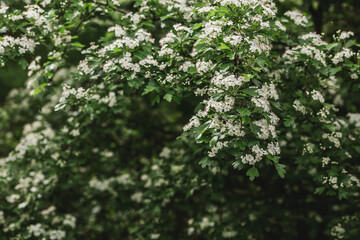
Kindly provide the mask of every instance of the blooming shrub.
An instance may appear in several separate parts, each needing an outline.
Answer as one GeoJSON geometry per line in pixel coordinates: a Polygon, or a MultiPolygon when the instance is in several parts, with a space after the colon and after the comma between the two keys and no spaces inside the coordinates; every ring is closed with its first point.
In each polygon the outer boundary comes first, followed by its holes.
{"type": "Polygon", "coordinates": [[[0,10],[0,67],[16,60],[28,73],[27,87],[12,89],[0,111],[0,199],[0,239],[277,239],[320,239],[326,235],[334,239],[355,239],[360,236],[359,187],[360,128],[359,97],[359,44],[352,38],[353,32],[338,32],[331,42],[312,32],[309,18],[296,10],[279,15],[273,0],[224,0],[204,1],[154,0],[136,1],[130,11],[124,9],[120,0],[67,0],[63,1],[37,0],[2,3],[0,10]]]}

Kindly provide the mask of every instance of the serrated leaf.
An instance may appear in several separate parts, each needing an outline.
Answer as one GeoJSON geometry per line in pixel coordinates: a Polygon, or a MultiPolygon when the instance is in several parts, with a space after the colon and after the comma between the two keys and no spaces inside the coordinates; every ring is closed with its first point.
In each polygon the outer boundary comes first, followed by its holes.
{"type": "Polygon", "coordinates": [[[326,188],[327,187],[320,187],[316,188],[314,193],[316,194],[320,194],[323,193],[326,188]]]}
{"type": "Polygon", "coordinates": [[[249,177],[250,181],[252,181],[256,178],[254,177],[259,177],[259,173],[256,167],[255,166],[251,168],[246,172],[247,177],[248,175],[249,177]]]}
{"type": "Polygon", "coordinates": [[[279,102],[271,101],[272,100],[269,101],[271,104],[272,105],[276,108],[280,110],[282,110],[281,105],[279,102]]]}
{"type": "Polygon", "coordinates": [[[263,68],[265,66],[266,62],[265,60],[259,59],[255,61],[257,62],[255,63],[257,63],[259,67],[263,68]]]}
{"type": "Polygon", "coordinates": [[[230,46],[229,48],[225,43],[221,43],[220,46],[219,48],[218,46],[218,49],[223,50],[228,49],[226,50],[230,50],[230,46]]]}
{"type": "Polygon", "coordinates": [[[287,117],[289,118],[285,118],[284,124],[286,127],[290,127],[295,125],[295,119],[292,117],[287,117]]]}
{"type": "Polygon", "coordinates": [[[249,74],[243,74],[243,78],[244,76],[245,80],[250,81],[254,76],[255,75],[249,74]]]}
{"type": "Polygon", "coordinates": [[[47,85],[47,83],[42,83],[42,84],[38,86],[38,87],[34,89],[33,96],[35,96],[43,91],[47,85]]]}
{"type": "Polygon", "coordinates": [[[142,94],[143,96],[157,89],[157,87],[155,86],[148,86],[150,85],[146,86],[146,88],[145,88],[143,93],[142,94]]]}
{"type": "Polygon", "coordinates": [[[232,164],[234,168],[234,169],[241,170],[243,169],[244,165],[241,161],[236,161],[232,164]]]}
{"type": "Polygon", "coordinates": [[[250,116],[251,115],[251,111],[248,109],[242,108],[240,109],[236,109],[237,113],[238,111],[241,117],[247,116],[250,116]]]}
{"type": "Polygon", "coordinates": [[[218,140],[218,136],[214,136],[210,141],[209,145],[210,147],[214,147],[216,144],[218,140]]]}
{"type": "Polygon", "coordinates": [[[201,159],[199,163],[200,164],[202,168],[204,168],[208,166],[211,166],[211,161],[210,157],[206,157],[202,159],[201,159]]]}
{"type": "Polygon", "coordinates": [[[193,25],[192,30],[195,30],[200,28],[204,25],[201,23],[197,23],[193,25]]]}
{"type": "Polygon", "coordinates": [[[157,95],[152,99],[151,104],[154,105],[156,103],[160,103],[160,97],[161,96],[157,95]]]}
{"type": "Polygon", "coordinates": [[[19,64],[23,70],[27,69],[28,65],[29,65],[27,61],[23,58],[22,57],[19,61],[19,64]]]}
{"type": "Polygon", "coordinates": [[[169,102],[173,101],[172,100],[173,95],[171,94],[166,94],[164,97],[164,99],[168,101],[169,102]]]}
{"type": "Polygon", "coordinates": [[[235,141],[234,144],[234,148],[237,148],[243,151],[244,150],[246,149],[246,143],[243,141],[235,141]]]}
{"type": "Polygon", "coordinates": [[[255,88],[246,88],[248,89],[243,89],[242,92],[248,95],[253,96],[258,96],[258,93],[256,91],[259,89],[255,88]]]}
{"type": "Polygon", "coordinates": [[[282,178],[286,177],[285,176],[286,170],[285,171],[285,166],[284,164],[276,163],[275,165],[276,171],[277,169],[278,175],[282,178]]]}
{"type": "Polygon", "coordinates": [[[274,163],[278,163],[280,158],[281,157],[277,156],[267,155],[267,158],[271,159],[274,163]]]}
{"type": "Polygon", "coordinates": [[[260,130],[260,128],[256,125],[252,123],[250,123],[250,128],[252,132],[253,132],[256,136],[257,134],[260,130]]]}
{"type": "Polygon", "coordinates": [[[342,68],[340,67],[335,67],[337,68],[332,68],[330,69],[330,73],[332,76],[336,74],[338,72],[342,70],[342,68]]]}

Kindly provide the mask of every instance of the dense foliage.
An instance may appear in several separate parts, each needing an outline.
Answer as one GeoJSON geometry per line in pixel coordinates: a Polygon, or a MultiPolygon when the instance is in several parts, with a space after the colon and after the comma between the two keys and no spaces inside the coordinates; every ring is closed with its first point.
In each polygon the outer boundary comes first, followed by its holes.
{"type": "Polygon", "coordinates": [[[25,87],[13,88],[0,111],[0,238],[5,239],[228,239],[356,239],[360,237],[360,164],[360,83],[359,44],[353,39],[354,33],[339,30],[329,42],[313,31],[309,17],[296,10],[279,14],[273,0],[143,0],[126,7],[120,0],[26,0],[0,3],[0,68],[9,69],[16,63],[20,64],[28,76],[25,87]]]}

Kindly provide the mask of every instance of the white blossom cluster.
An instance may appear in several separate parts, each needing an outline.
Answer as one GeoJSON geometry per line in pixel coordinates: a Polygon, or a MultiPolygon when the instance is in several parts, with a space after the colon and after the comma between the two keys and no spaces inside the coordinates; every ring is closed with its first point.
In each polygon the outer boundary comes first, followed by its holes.
{"type": "Polygon", "coordinates": [[[288,60],[286,63],[290,64],[299,60],[299,55],[302,54],[307,56],[322,63],[322,65],[326,66],[326,54],[322,51],[315,47],[310,45],[306,45],[302,46],[297,46],[287,50],[282,57],[288,60]]]}
{"type": "Polygon", "coordinates": [[[25,125],[23,132],[23,137],[15,148],[15,150],[7,156],[7,161],[14,161],[18,159],[22,159],[24,158],[27,151],[31,148],[39,145],[41,142],[46,144],[48,140],[46,139],[52,139],[50,138],[54,137],[55,133],[51,127],[45,122],[46,123],[39,121],[35,121],[31,124],[29,124],[25,125]]]}
{"type": "Polygon", "coordinates": [[[264,149],[262,148],[258,145],[254,145],[251,149],[252,154],[246,154],[242,156],[241,157],[242,163],[244,164],[248,164],[253,165],[257,162],[260,162],[264,156],[268,154],[272,155],[276,155],[280,154],[280,150],[279,143],[277,142],[272,142],[267,145],[267,149],[264,149]]]}
{"type": "Polygon", "coordinates": [[[354,34],[354,33],[350,31],[340,31],[340,29],[337,33],[340,35],[338,37],[334,36],[335,40],[337,39],[342,40],[348,39],[349,38],[355,35],[354,34]]]}
{"type": "Polygon", "coordinates": [[[296,25],[305,26],[308,24],[308,19],[303,15],[304,14],[296,10],[292,11],[286,11],[284,15],[289,17],[292,21],[293,20],[296,25]]]}
{"type": "Polygon", "coordinates": [[[334,144],[336,148],[340,148],[341,145],[340,140],[343,137],[341,132],[334,132],[330,134],[328,133],[324,133],[322,136],[323,139],[327,139],[334,144]]]}
{"type": "Polygon", "coordinates": [[[312,32],[310,33],[308,33],[301,36],[300,39],[304,40],[308,40],[315,46],[322,46],[327,44],[327,42],[323,41],[321,36],[319,34],[312,32]]]}
{"type": "Polygon", "coordinates": [[[243,83],[247,82],[243,76],[235,77],[235,75],[224,76],[224,74],[220,73],[216,73],[216,75],[211,79],[211,83],[215,85],[216,87],[220,88],[224,87],[227,91],[230,87],[240,86],[239,87],[243,85],[243,83]]]}
{"type": "Polygon", "coordinates": [[[360,127],[360,113],[348,113],[347,116],[349,119],[349,123],[353,124],[357,127],[360,127]]]}
{"type": "Polygon", "coordinates": [[[348,48],[344,48],[341,52],[336,53],[333,58],[332,61],[335,64],[337,64],[344,61],[344,59],[347,59],[355,55],[355,54],[352,50],[348,48]]]}
{"type": "Polygon", "coordinates": [[[221,6],[233,5],[237,7],[249,7],[256,8],[257,6],[261,6],[263,9],[263,13],[265,16],[274,17],[277,11],[276,7],[273,1],[271,0],[217,0],[214,2],[219,3],[220,3],[221,6]]]}
{"type": "Polygon", "coordinates": [[[300,100],[296,99],[295,101],[294,99],[293,106],[295,110],[300,112],[304,115],[305,115],[307,111],[306,112],[306,108],[305,106],[301,104],[300,100]]]}
{"type": "Polygon", "coordinates": [[[37,44],[34,40],[25,36],[17,37],[15,38],[11,36],[3,36],[1,41],[0,42],[0,55],[4,54],[7,51],[11,49],[15,50],[15,49],[21,54],[26,54],[24,53],[29,52],[33,53],[37,44]]]}
{"type": "Polygon", "coordinates": [[[316,100],[322,103],[326,102],[325,101],[324,97],[322,95],[319,91],[315,90],[312,90],[311,95],[313,100],[316,100]]]}
{"type": "Polygon", "coordinates": [[[73,88],[72,88],[68,85],[65,84],[63,87],[63,91],[61,96],[59,100],[59,103],[55,106],[55,110],[57,111],[62,109],[65,108],[66,104],[66,100],[71,96],[73,96],[77,99],[87,98],[89,89],[87,90],[81,87],[77,89],[73,88]]]}

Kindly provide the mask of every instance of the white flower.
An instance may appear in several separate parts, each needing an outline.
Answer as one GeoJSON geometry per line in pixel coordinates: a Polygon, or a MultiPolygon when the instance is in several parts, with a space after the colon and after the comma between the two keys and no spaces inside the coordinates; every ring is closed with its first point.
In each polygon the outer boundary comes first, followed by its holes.
{"type": "Polygon", "coordinates": [[[48,232],[48,233],[50,240],[61,240],[65,238],[66,234],[66,232],[61,230],[52,230],[48,232]]]}
{"type": "Polygon", "coordinates": [[[38,223],[34,225],[33,224],[28,227],[28,230],[29,234],[34,236],[35,237],[40,237],[40,236],[45,234],[45,230],[43,229],[41,224],[39,223],[38,223]]]}
{"type": "Polygon", "coordinates": [[[70,136],[71,135],[75,137],[80,135],[80,131],[78,129],[74,129],[70,132],[70,136]]]}
{"type": "Polygon", "coordinates": [[[344,48],[341,52],[336,53],[332,60],[333,63],[336,64],[337,64],[344,61],[344,59],[350,58],[351,57],[355,55],[355,54],[352,50],[348,48],[344,48]]]}
{"type": "Polygon", "coordinates": [[[143,193],[141,192],[135,192],[135,193],[130,196],[132,197],[130,197],[132,201],[139,203],[141,202],[143,197],[143,193]]]}
{"type": "Polygon", "coordinates": [[[354,36],[354,33],[350,31],[346,32],[345,31],[341,32],[341,33],[339,37],[339,39],[343,40],[351,37],[354,36]]]}
{"type": "Polygon", "coordinates": [[[242,163],[247,164],[253,165],[255,164],[255,160],[254,156],[250,154],[248,154],[241,156],[242,162],[242,163]]]}
{"type": "Polygon", "coordinates": [[[326,102],[325,101],[324,97],[322,95],[319,91],[314,90],[311,92],[313,100],[317,100],[321,102],[322,103],[326,102]]]}
{"type": "Polygon", "coordinates": [[[28,204],[28,202],[23,202],[19,204],[18,207],[20,209],[21,209],[25,208],[28,204]]]}
{"type": "Polygon", "coordinates": [[[293,106],[295,110],[300,112],[304,115],[306,114],[306,110],[305,105],[304,107],[301,103],[297,98],[296,100],[294,100],[293,106]]]}
{"type": "Polygon", "coordinates": [[[303,26],[306,26],[308,23],[308,19],[300,12],[296,10],[292,11],[288,11],[284,13],[286,14],[283,15],[287,16],[295,22],[295,24],[303,26]]]}
{"type": "Polygon", "coordinates": [[[75,229],[76,223],[76,218],[73,216],[69,214],[66,214],[65,217],[64,221],[63,219],[63,224],[66,225],[70,226],[71,228],[75,229]]]}
{"type": "Polygon", "coordinates": [[[162,158],[168,159],[170,158],[171,150],[170,148],[166,147],[164,147],[161,152],[159,156],[162,158]]]}

